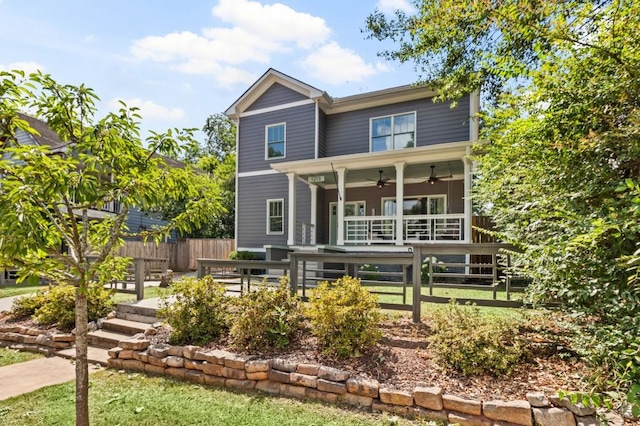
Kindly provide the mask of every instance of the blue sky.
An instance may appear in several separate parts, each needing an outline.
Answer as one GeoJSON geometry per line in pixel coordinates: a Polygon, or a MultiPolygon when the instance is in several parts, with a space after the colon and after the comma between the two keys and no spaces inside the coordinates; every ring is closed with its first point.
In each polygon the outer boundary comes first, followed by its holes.
{"type": "Polygon", "coordinates": [[[118,100],[140,107],[143,118],[143,128],[161,131],[171,127],[202,127],[208,115],[224,111],[270,66],[325,91],[334,98],[416,82],[417,76],[411,64],[390,63],[377,56],[377,52],[392,45],[365,39],[362,29],[366,18],[376,8],[389,13],[396,9],[411,10],[408,0],[212,0],[208,1],[124,0],[91,1],[83,0],[0,0],[0,69],[44,70],[59,82],[77,85],[82,83],[94,89],[101,99],[100,111],[115,110],[118,100]]]}

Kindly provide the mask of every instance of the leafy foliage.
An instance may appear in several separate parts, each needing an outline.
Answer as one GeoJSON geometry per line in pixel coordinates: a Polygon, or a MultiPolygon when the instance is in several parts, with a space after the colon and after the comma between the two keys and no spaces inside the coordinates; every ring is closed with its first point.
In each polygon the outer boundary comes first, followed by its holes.
{"type": "Polygon", "coordinates": [[[223,285],[214,281],[210,275],[201,279],[191,278],[184,278],[172,284],[170,294],[161,298],[161,308],[158,315],[166,318],[167,323],[173,328],[170,338],[171,343],[178,344],[191,344],[204,345],[214,340],[228,332],[231,320],[229,310],[231,303],[230,297],[225,295],[226,289],[223,285]]]}
{"type": "Polygon", "coordinates": [[[379,325],[381,317],[376,297],[360,285],[360,280],[356,278],[345,276],[332,283],[327,281],[321,282],[311,295],[307,312],[309,319],[312,334],[317,337],[325,355],[329,355],[345,358],[361,355],[375,346],[381,336],[379,325]]]}
{"type": "MultiPolygon", "coordinates": [[[[75,305],[76,287],[69,285],[58,285],[43,289],[34,294],[21,297],[15,300],[11,310],[14,315],[25,316],[32,316],[37,323],[44,325],[54,325],[63,330],[72,330],[75,326],[75,305]]],[[[94,321],[106,317],[113,309],[113,290],[109,290],[97,285],[91,285],[88,290],[88,321],[94,321]]]]}
{"type": "Polygon", "coordinates": [[[245,293],[234,302],[234,320],[229,334],[233,347],[249,350],[262,350],[270,348],[283,348],[289,345],[303,327],[303,316],[300,301],[296,295],[292,295],[289,291],[286,278],[282,278],[279,287],[270,287],[264,284],[260,285],[257,289],[245,293]]]}
{"type": "Polygon", "coordinates": [[[465,375],[479,375],[489,373],[499,376],[511,373],[518,363],[526,354],[524,344],[519,336],[518,325],[504,318],[486,317],[481,314],[478,308],[470,306],[460,306],[454,301],[443,309],[434,311],[432,315],[432,334],[429,338],[429,348],[433,351],[436,361],[444,367],[458,371],[465,375]]]}
{"type": "Polygon", "coordinates": [[[366,27],[371,37],[399,42],[399,48],[383,52],[384,57],[413,62],[422,73],[423,82],[439,88],[443,98],[453,99],[482,87],[486,99],[491,101],[491,108],[482,115],[483,137],[491,142],[475,150],[479,165],[475,199],[494,219],[498,238],[521,247],[523,254],[514,256],[518,269],[532,278],[531,293],[535,300],[560,302],[564,308],[574,312],[584,325],[583,351],[594,365],[603,366],[599,389],[626,392],[639,382],[640,358],[635,357],[640,327],[640,288],[637,284],[640,261],[640,123],[640,3],[599,1],[533,2],[514,0],[502,2],[431,1],[419,1],[415,17],[400,13],[391,18],[377,12],[370,16],[366,27]]]}

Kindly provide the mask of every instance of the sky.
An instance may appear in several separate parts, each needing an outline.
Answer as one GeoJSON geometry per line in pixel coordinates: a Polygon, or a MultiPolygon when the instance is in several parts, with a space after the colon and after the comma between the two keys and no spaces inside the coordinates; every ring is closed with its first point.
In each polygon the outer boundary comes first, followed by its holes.
{"type": "Polygon", "coordinates": [[[202,128],[208,115],[223,112],[270,67],[327,92],[331,97],[341,97],[413,83],[419,78],[411,65],[390,62],[376,55],[380,50],[393,47],[392,43],[366,39],[363,30],[367,16],[377,9],[390,15],[394,9],[413,11],[407,0],[129,0],[0,0],[0,70],[22,69],[28,72],[40,69],[60,83],[89,86],[100,98],[98,115],[117,110],[119,100],[140,108],[143,130],[163,131],[169,128],[202,128]]]}

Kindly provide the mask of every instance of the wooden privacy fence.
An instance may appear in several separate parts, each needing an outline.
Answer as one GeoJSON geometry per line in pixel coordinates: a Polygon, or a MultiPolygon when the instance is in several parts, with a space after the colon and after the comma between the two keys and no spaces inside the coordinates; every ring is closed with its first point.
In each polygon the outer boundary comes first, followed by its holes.
{"type": "Polygon", "coordinates": [[[183,239],[178,239],[176,243],[171,242],[167,243],[163,242],[157,244],[151,241],[144,243],[141,241],[125,241],[124,246],[120,248],[118,255],[125,257],[153,259],[169,259],[169,269],[182,272],[196,270],[197,266],[196,259],[199,258],[222,259],[227,259],[230,252],[235,250],[235,240],[231,239],[196,239],[187,238],[183,239]]]}

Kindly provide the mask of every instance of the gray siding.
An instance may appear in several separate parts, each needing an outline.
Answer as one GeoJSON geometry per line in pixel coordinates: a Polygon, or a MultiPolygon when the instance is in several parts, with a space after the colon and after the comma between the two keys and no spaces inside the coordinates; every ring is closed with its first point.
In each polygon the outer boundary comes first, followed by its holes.
{"type": "Polygon", "coordinates": [[[327,116],[326,156],[333,156],[369,152],[370,136],[370,118],[415,111],[417,115],[417,126],[416,130],[417,146],[424,146],[448,142],[465,141],[469,140],[469,97],[467,96],[458,102],[457,108],[450,109],[450,103],[433,103],[431,98],[412,101],[377,107],[331,115],[327,116]]]}
{"type": "Polygon", "coordinates": [[[247,111],[256,110],[289,103],[307,99],[309,98],[278,83],[274,83],[270,88],[266,90],[263,94],[246,109],[247,111]]]}
{"type": "MultiPolygon", "coordinates": [[[[286,245],[288,234],[288,179],[286,175],[276,174],[248,177],[242,177],[238,179],[238,190],[241,195],[238,199],[237,213],[238,217],[238,225],[237,229],[238,239],[236,243],[236,247],[253,248],[261,248],[265,245],[286,245]],[[282,235],[267,235],[267,199],[284,199],[284,231],[282,235]]],[[[302,182],[296,182],[296,220],[310,223],[310,192],[308,186],[302,182]]]]}
{"type": "Polygon", "coordinates": [[[327,116],[323,111],[319,111],[319,118],[318,133],[319,133],[318,137],[319,141],[318,154],[318,158],[322,158],[326,156],[326,144],[327,134],[326,130],[327,116]]]}
{"type": "Polygon", "coordinates": [[[241,118],[239,129],[238,163],[238,172],[244,172],[269,169],[271,163],[306,159],[313,159],[315,155],[315,104],[309,104],[303,106],[270,112],[241,118]],[[286,123],[286,139],[285,158],[274,160],[265,161],[265,126],[279,123],[286,123]]]}
{"type": "MultiPolygon", "coordinates": [[[[155,227],[160,226],[166,225],[168,222],[158,218],[152,217],[138,210],[139,209],[132,208],[129,212],[125,224],[130,232],[137,232],[143,227],[149,230],[155,227]]],[[[177,236],[175,231],[172,231],[170,236],[169,241],[173,242],[176,240],[177,236]]]]}

